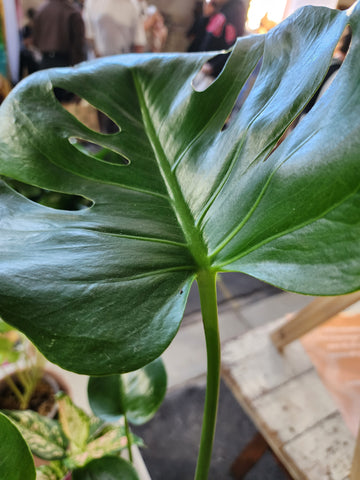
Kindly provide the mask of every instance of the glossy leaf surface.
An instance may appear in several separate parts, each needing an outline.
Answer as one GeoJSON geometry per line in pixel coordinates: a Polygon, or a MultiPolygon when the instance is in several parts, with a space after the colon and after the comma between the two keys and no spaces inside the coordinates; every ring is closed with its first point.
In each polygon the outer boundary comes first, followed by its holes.
{"type": "Polygon", "coordinates": [[[123,459],[109,456],[101,459],[92,461],[82,469],[77,469],[72,473],[73,480],[140,480],[134,468],[130,463],[123,459]]]}
{"type": "Polygon", "coordinates": [[[0,108],[0,174],[46,189],[91,199],[92,207],[75,212],[56,210],[33,203],[2,184],[0,190],[0,313],[5,320],[26,332],[48,358],[71,370],[95,375],[131,371],[149,363],[166,349],[179,328],[190,286],[199,271],[241,271],[288,290],[311,294],[341,294],[360,288],[360,136],[358,80],[360,74],[359,49],[359,6],[350,13],[306,6],[267,34],[239,39],[220,77],[204,92],[195,92],[190,82],[209,55],[126,55],[83,64],[75,68],[40,72],[18,85],[0,108]],[[120,128],[119,134],[105,135],[90,130],[62,108],[53,95],[54,86],[73,91],[112,118],[120,128]],[[278,141],[318,88],[329,66],[334,48],[347,23],[351,23],[353,39],[348,56],[331,87],[294,131],[276,148],[278,141]],[[261,59],[261,71],[244,105],[227,128],[222,129],[242,87],[261,59]],[[113,152],[110,159],[95,157],[74,145],[73,138],[90,142],[113,152]]]}
{"type": "Polygon", "coordinates": [[[167,378],[165,368],[161,359],[159,358],[139,370],[125,374],[99,377],[90,377],[88,385],[88,396],[90,405],[94,413],[105,420],[111,422],[116,421],[124,415],[126,415],[129,422],[138,425],[142,424],[150,420],[154,415],[163,401],[166,392],[167,382],[167,378]]]}
{"type": "Polygon", "coordinates": [[[35,480],[35,468],[33,459],[28,446],[16,427],[5,415],[0,412],[0,478],[8,480],[35,480]]]}

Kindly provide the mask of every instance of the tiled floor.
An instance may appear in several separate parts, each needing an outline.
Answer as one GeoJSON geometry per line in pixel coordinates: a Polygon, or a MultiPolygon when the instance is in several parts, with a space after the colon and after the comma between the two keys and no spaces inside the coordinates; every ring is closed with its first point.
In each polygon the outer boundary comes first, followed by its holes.
{"type": "MultiPolygon", "coordinates": [[[[256,327],[292,312],[299,310],[311,301],[313,297],[306,296],[283,292],[263,298],[259,301],[251,301],[251,297],[235,298],[223,303],[219,308],[219,320],[221,341],[237,336],[252,328],[256,327]]],[[[174,388],[194,379],[206,374],[206,356],[204,336],[200,312],[195,312],[187,315],[176,337],[163,355],[167,370],[169,388],[174,388]]]]}

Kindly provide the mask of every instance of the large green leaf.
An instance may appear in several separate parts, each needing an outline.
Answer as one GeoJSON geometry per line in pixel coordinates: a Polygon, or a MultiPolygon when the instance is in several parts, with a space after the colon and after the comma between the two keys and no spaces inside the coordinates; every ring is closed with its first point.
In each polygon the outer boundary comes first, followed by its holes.
{"type": "Polygon", "coordinates": [[[25,441],[16,427],[5,415],[0,412],[0,478],[8,480],[35,480],[36,473],[33,458],[25,441]]]}
{"type": "Polygon", "coordinates": [[[130,463],[123,459],[109,456],[91,462],[81,469],[76,469],[72,475],[73,480],[140,480],[134,468],[130,463]]]}
{"type": "Polygon", "coordinates": [[[163,401],[166,392],[167,384],[167,378],[165,368],[161,358],[155,360],[146,366],[136,371],[124,374],[98,377],[90,377],[88,385],[88,396],[90,405],[94,413],[98,416],[110,422],[119,420],[125,414],[129,422],[138,425],[142,424],[148,421],[153,417],[163,401]]]}
{"type": "Polygon", "coordinates": [[[341,294],[360,288],[360,182],[359,5],[351,13],[307,6],[266,34],[239,39],[219,79],[204,92],[195,92],[190,82],[210,54],[127,55],[99,60],[68,69],[39,72],[18,85],[0,108],[0,174],[38,187],[92,199],[93,207],[75,212],[56,210],[33,203],[2,184],[0,190],[0,313],[5,320],[26,332],[48,358],[71,370],[92,374],[117,373],[138,369],[160,355],[172,340],[180,324],[190,286],[199,271],[242,271],[285,289],[310,294],[341,294]],[[110,116],[119,126],[121,132],[107,136],[89,130],[62,108],[53,95],[54,85],[73,91],[110,116]],[[354,35],[350,51],[332,86],[295,130],[275,149],[279,139],[316,91],[328,68],[337,41],[349,22],[354,35]],[[229,127],[222,128],[244,83],[261,59],[261,70],[247,100],[229,127]],[[108,149],[113,155],[99,159],[73,144],[79,138],[108,149]]]}

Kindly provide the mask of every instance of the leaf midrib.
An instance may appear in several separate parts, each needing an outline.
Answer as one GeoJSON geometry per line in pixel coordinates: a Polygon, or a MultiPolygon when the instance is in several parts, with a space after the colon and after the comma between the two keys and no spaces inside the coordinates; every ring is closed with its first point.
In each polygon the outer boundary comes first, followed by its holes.
{"type": "Polygon", "coordinates": [[[144,94],[141,83],[136,71],[132,70],[132,74],[135,87],[137,93],[145,130],[154,153],[154,156],[168,193],[171,206],[183,232],[190,252],[199,268],[210,268],[210,263],[208,253],[208,249],[200,232],[196,227],[194,218],[187,203],[186,202],[175,174],[172,171],[164,150],[159,138],[157,135],[144,94]]]}

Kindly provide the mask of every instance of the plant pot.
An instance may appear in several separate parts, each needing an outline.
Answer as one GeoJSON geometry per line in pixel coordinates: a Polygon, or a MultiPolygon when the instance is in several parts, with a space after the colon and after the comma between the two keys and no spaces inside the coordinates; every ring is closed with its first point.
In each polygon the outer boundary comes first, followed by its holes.
{"type": "MultiPolygon", "coordinates": [[[[32,410],[44,416],[51,418],[55,418],[58,410],[55,398],[55,394],[61,390],[69,394],[69,389],[67,385],[60,376],[49,370],[45,370],[36,387],[30,400],[28,409],[32,410]]],[[[18,379],[17,372],[25,370],[15,369],[14,365],[8,365],[7,374],[0,379],[0,409],[11,410],[19,410],[19,401],[9,386],[7,380],[9,376],[19,389],[22,389],[18,379]]],[[[39,458],[33,454],[34,462],[36,467],[47,464],[48,462],[39,458]]],[[[64,478],[71,480],[71,476],[64,478]]]]}
{"type": "MultiPolygon", "coordinates": [[[[68,392],[68,389],[65,383],[56,375],[53,372],[45,371],[33,393],[29,403],[29,409],[35,411],[40,414],[52,418],[56,417],[57,407],[55,399],[55,395],[59,390],[68,392]]],[[[17,377],[17,373],[16,371],[0,379],[0,409],[15,410],[19,409],[19,402],[15,395],[10,388],[6,380],[9,376],[17,386],[21,388],[19,381],[17,377]]]]}

